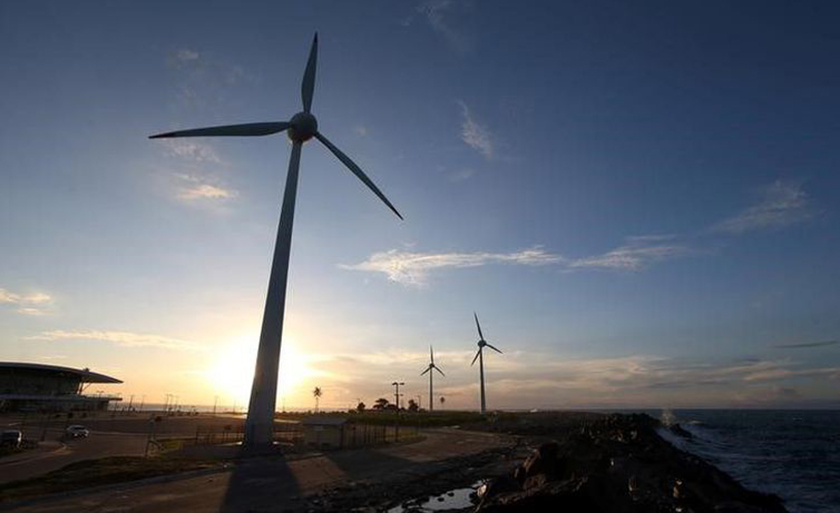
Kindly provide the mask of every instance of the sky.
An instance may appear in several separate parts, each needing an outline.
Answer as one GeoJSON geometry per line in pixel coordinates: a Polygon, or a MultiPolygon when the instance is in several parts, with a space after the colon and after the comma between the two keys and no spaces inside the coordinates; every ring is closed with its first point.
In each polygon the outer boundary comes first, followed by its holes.
{"type": "Polygon", "coordinates": [[[0,7],[0,359],[89,368],[124,380],[105,391],[156,403],[174,393],[184,405],[247,403],[290,145],[286,137],[147,140],[155,132],[220,124],[286,120],[300,110],[300,82],[313,34],[319,31],[320,51],[313,109],[323,133],[362,167],[406,218],[401,222],[318,142],[304,145],[290,268],[277,407],[313,408],[312,388],[323,389],[322,406],[337,409],[392,396],[394,379],[406,382],[406,395],[428,401],[428,382],[421,376],[431,345],[446,376],[435,380],[448,408],[478,409],[478,368],[470,366],[478,341],[472,312],[478,312],[486,339],[504,352],[485,358],[489,408],[840,407],[840,175],[839,6],[829,2],[503,2],[499,1],[245,2],[12,1],[0,7]]]}

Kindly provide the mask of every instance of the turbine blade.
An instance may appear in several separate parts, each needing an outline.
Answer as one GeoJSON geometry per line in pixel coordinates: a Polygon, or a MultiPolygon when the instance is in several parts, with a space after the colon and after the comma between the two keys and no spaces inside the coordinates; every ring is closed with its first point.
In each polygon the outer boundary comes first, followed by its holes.
{"type": "Polygon", "coordinates": [[[403,217],[401,215],[391,203],[377,187],[357,165],[348,157],[328,140],[324,135],[316,131],[315,137],[322,143],[343,163],[389,207],[402,221],[403,217]]]}
{"type": "Polygon", "coordinates": [[[304,109],[305,112],[310,113],[314,89],[317,63],[318,35],[316,31],[313,41],[310,52],[301,87],[302,100],[304,109]]]}
{"type": "Polygon", "coordinates": [[[438,367],[434,367],[434,369],[438,371],[442,376],[446,376],[445,375],[442,370],[441,371],[438,367]]]}
{"type": "Polygon", "coordinates": [[[263,123],[254,123],[231,125],[218,126],[169,132],[153,135],[149,137],[150,139],[183,137],[210,136],[263,136],[285,131],[291,124],[287,122],[267,122],[263,123]]]}
{"type": "Polygon", "coordinates": [[[472,362],[471,361],[471,366],[474,365],[475,362],[478,358],[481,352],[481,349],[479,349],[474,358],[472,362]]]}
{"type": "Polygon", "coordinates": [[[432,368],[433,367],[428,367],[427,369],[420,374],[420,376],[422,376],[429,372],[432,368]]]}
{"type": "Polygon", "coordinates": [[[484,339],[482,332],[477,315],[474,311],[474,315],[477,327],[478,332],[481,340],[485,340],[484,339]]]}
{"type": "Polygon", "coordinates": [[[501,354],[504,354],[500,350],[488,343],[487,342],[486,346],[492,349],[501,354]]]}
{"type": "Polygon", "coordinates": [[[434,364],[434,360],[433,349],[431,345],[430,346],[430,359],[432,364],[434,364]]]}

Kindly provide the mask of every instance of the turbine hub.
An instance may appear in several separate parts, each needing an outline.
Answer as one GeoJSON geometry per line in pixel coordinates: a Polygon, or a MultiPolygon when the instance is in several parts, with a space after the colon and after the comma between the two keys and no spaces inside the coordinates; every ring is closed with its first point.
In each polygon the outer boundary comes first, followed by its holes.
{"type": "Polygon", "coordinates": [[[317,131],[318,126],[316,118],[311,113],[303,112],[299,112],[292,117],[290,121],[291,126],[289,128],[287,132],[290,139],[294,142],[298,142],[302,143],[307,141],[313,137],[317,131]]]}
{"type": "Polygon", "coordinates": [[[482,348],[488,344],[483,340],[479,340],[481,341],[478,341],[478,345],[481,349],[482,348]]]}

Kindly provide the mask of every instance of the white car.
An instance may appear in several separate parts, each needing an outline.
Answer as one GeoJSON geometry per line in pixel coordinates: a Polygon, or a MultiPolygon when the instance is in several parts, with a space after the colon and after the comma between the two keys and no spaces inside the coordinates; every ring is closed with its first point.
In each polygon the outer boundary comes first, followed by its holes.
{"type": "Polygon", "coordinates": [[[68,438],[87,438],[90,434],[89,430],[85,427],[81,425],[72,425],[68,426],[65,433],[68,438]]]}
{"type": "Polygon", "coordinates": [[[0,434],[0,446],[6,447],[7,446],[14,448],[16,448],[20,446],[22,442],[22,431],[14,429],[9,430],[3,430],[0,434]]]}

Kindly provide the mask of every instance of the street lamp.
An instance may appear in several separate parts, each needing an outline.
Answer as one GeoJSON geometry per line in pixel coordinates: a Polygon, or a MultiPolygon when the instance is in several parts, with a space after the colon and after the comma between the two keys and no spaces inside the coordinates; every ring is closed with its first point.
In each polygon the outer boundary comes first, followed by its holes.
{"type": "Polygon", "coordinates": [[[395,387],[395,399],[397,411],[399,412],[400,406],[399,402],[400,400],[399,386],[403,386],[406,384],[403,382],[396,382],[396,381],[391,384],[395,387]]]}

